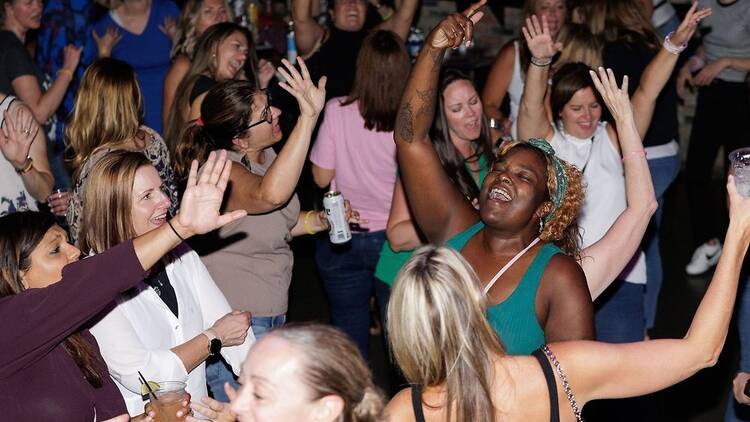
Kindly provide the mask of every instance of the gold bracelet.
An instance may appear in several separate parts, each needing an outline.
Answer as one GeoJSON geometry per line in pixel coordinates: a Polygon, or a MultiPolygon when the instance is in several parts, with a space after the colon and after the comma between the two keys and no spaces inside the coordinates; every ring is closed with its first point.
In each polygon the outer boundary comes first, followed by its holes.
{"type": "Polygon", "coordinates": [[[306,233],[310,235],[314,235],[318,232],[312,230],[308,224],[308,221],[311,214],[316,213],[316,211],[314,210],[309,210],[305,215],[303,222],[303,228],[306,233]]]}
{"type": "Polygon", "coordinates": [[[63,74],[68,75],[72,80],[73,76],[73,72],[67,69],[63,69],[65,68],[58,70],[57,75],[63,74]]]}
{"type": "Polygon", "coordinates": [[[23,168],[19,169],[16,169],[16,171],[19,175],[23,175],[29,172],[33,167],[33,159],[29,156],[27,156],[27,158],[23,168]]]}

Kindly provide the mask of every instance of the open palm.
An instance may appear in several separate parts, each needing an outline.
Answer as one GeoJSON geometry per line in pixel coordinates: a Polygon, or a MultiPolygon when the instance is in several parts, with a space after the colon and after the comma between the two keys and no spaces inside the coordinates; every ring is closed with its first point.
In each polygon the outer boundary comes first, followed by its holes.
{"type": "Polygon", "coordinates": [[[543,59],[552,58],[562,47],[562,43],[556,43],[553,39],[547,23],[546,17],[542,16],[541,24],[535,14],[526,19],[526,24],[522,29],[528,47],[533,57],[543,59]]]}
{"type": "Polygon", "coordinates": [[[300,72],[286,59],[281,60],[284,67],[277,68],[286,81],[279,83],[279,86],[294,96],[298,103],[301,114],[313,117],[317,117],[322,110],[325,104],[325,94],[326,76],[321,77],[317,85],[312,80],[309,71],[302,58],[298,56],[297,60],[300,67],[300,72]]]}
{"type": "Polygon", "coordinates": [[[608,109],[616,121],[621,121],[624,119],[632,119],[632,105],[628,93],[628,77],[626,74],[623,78],[622,86],[618,88],[615,76],[612,70],[599,67],[598,74],[593,71],[590,72],[594,85],[604,101],[608,109]]]}
{"type": "Polygon", "coordinates": [[[180,225],[190,230],[191,234],[199,234],[206,233],[242,217],[246,215],[245,211],[239,210],[224,214],[219,214],[231,170],[231,161],[226,159],[227,152],[222,150],[218,154],[212,151],[199,174],[197,161],[193,161],[189,174],[188,181],[177,217],[180,225]]]}
{"type": "Polygon", "coordinates": [[[5,123],[2,129],[3,137],[0,141],[0,149],[4,157],[16,167],[20,166],[25,162],[30,150],[32,144],[39,131],[39,126],[31,113],[25,106],[19,105],[12,114],[9,109],[4,112],[4,119],[5,123]]]}

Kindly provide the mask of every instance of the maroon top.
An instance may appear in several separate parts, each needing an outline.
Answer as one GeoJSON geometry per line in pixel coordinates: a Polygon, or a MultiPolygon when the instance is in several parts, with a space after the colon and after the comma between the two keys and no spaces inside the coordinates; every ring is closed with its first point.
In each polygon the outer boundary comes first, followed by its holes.
{"type": "Polygon", "coordinates": [[[123,399],[110,377],[94,337],[86,329],[82,332],[85,338],[93,344],[99,359],[98,368],[104,385],[96,390],[85,379],[82,372],[60,344],[65,338],[78,330],[112,301],[120,293],[141,281],[145,273],[136,255],[130,240],[105,252],[66,266],[59,282],[45,288],[26,290],[19,294],[0,298],[0,419],[19,422],[74,421],[89,422],[105,420],[128,412],[123,399]]]}

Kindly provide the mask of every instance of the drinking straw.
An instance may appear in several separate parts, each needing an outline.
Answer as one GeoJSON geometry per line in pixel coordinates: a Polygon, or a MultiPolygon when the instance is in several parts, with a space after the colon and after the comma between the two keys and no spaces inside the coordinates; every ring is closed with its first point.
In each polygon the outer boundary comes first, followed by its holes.
{"type": "Polygon", "coordinates": [[[158,399],[148,383],[145,378],[140,371],[137,371],[140,378],[143,384],[145,384],[149,392],[156,401],[158,401],[158,399]]]}

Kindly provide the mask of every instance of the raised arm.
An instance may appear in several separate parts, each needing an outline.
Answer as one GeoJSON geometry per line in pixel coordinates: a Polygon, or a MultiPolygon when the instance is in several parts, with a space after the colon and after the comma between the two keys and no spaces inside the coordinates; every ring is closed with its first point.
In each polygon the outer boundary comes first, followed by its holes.
{"type": "Polygon", "coordinates": [[[8,160],[13,167],[18,170],[23,183],[30,194],[39,202],[45,202],[52,191],[54,179],[50,169],[46,149],[46,141],[44,133],[28,107],[15,100],[4,113],[4,122],[0,136],[0,150],[4,158],[8,160]]]}
{"type": "Polygon", "coordinates": [[[546,112],[544,98],[548,87],[549,69],[554,55],[561,49],[562,45],[554,41],[547,25],[546,17],[542,17],[541,26],[536,16],[532,16],[526,19],[526,25],[522,29],[525,38],[532,55],[531,61],[527,72],[525,84],[518,115],[518,139],[541,138],[550,139],[553,134],[553,128],[546,112]]]}
{"type": "Polygon", "coordinates": [[[473,25],[481,19],[483,13],[476,11],[484,4],[483,0],[474,4],[461,14],[457,13],[451,14],[437,25],[428,36],[424,47],[420,53],[410,75],[397,115],[394,133],[402,182],[417,224],[430,242],[439,244],[477,221],[479,215],[448,178],[429,138],[428,131],[434,118],[439,74],[445,49],[449,47],[456,48],[463,42],[470,42],[473,31],[473,25]]]}
{"type": "Polygon", "coordinates": [[[654,110],[656,100],[662,90],[669,79],[676,65],[679,55],[681,46],[686,44],[691,39],[697,28],[700,21],[711,14],[711,8],[698,9],[698,2],[694,2],[676,31],[665,41],[663,46],[645,69],[638,86],[633,95],[632,101],[636,126],[640,138],[644,137],[650,125],[654,110]]]}
{"type": "Polygon", "coordinates": [[[296,47],[300,55],[305,57],[313,50],[315,46],[323,37],[325,33],[324,29],[314,18],[311,12],[311,0],[292,0],[292,16],[294,27],[296,47]]]}
{"type": "Polygon", "coordinates": [[[12,80],[11,84],[19,99],[26,103],[32,111],[37,122],[44,124],[57,109],[61,103],[72,79],[79,62],[82,49],[68,44],[64,49],[64,63],[62,69],[58,73],[49,88],[44,93],[39,89],[40,83],[34,75],[30,74],[19,76],[12,80]]]}
{"type": "Polygon", "coordinates": [[[300,107],[300,117],[281,151],[263,177],[256,175],[239,166],[231,173],[232,187],[226,206],[228,210],[240,209],[252,213],[264,213],[277,208],[286,203],[294,192],[306,159],[311,137],[319,114],[325,103],[325,76],[315,86],[303,60],[298,56],[301,74],[286,59],[282,60],[286,70],[280,67],[279,71],[287,81],[278,84],[295,97],[300,107]]]}
{"type": "MultiPolygon", "coordinates": [[[[732,176],[726,184],[730,199],[730,222],[720,260],[709,287],[697,310],[687,334],[683,339],[656,340],[618,345],[593,342],[576,342],[556,344],[552,347],[566,373],[580,406],[590,400],[605,398],[618,398],[644,395],[670,386],[685,379],[701,369],[714,365],[718,359],[724,343],[734,307],[741,265],[750,241],[750,199],[741,197],[736,190],[732,176]]],[[[559,400],[567,400],[561,396],[559,400]]]]}
{"type": "Polygon", "coordinates": [[[378,27],[380,29],[393,31],[404,41],[407,39],[411,25],[419,3],[419,0],[404,0],[400,2],[396,2],[396,10],[392,17],[382,22],[378,27]]]}
{"type": "Polygon", "coordinates": [[[628,78],[624,75],[622,87],[617,86],[615,76],[611,70],[605,71],[600,68],[599,75],[591,71],[591,76],[596,87],[615,120],[624,165],[627,206],[607,232],[602,238],[582,251],[581,266],[585,273],[592,299],[596,298],[616,279],[640,245],[644,233],[657,206],[653,185],[641,139],[637,130],[628,93],[628,78]]]}

